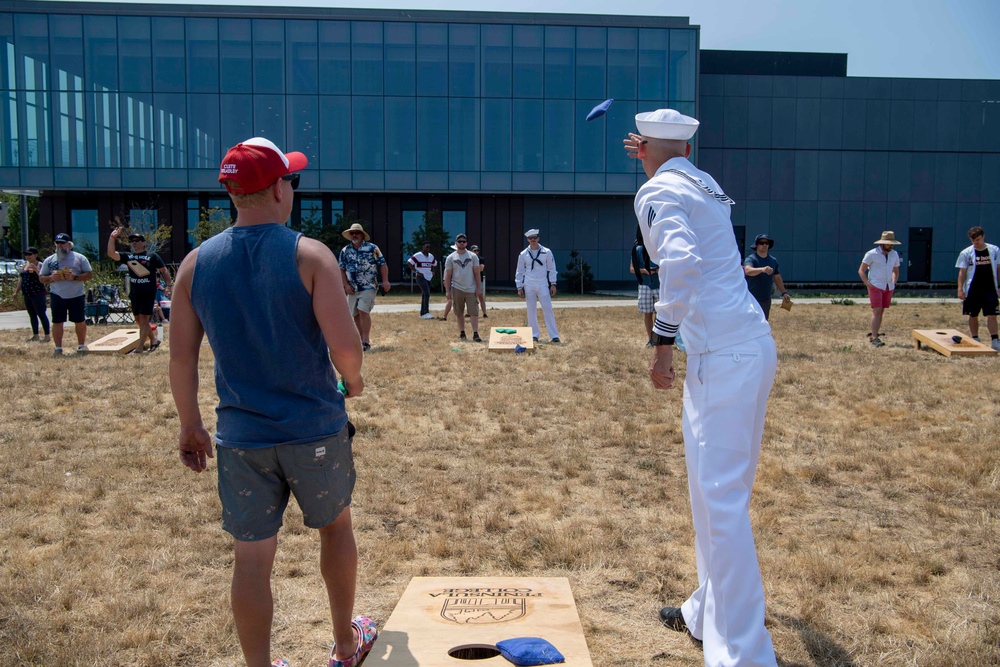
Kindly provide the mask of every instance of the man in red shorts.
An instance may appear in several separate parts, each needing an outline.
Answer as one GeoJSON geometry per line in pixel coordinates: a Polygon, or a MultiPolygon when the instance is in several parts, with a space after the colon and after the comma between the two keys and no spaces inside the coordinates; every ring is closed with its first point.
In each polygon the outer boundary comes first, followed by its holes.
{"type": "Polygon", "coordinates": [[[892,295],[898,279],[900,261],[899,256],[892,246],[901,245],[894,237],[894,231],[885,231],[875,243],[876,247],[866,253],[859,268],[858,274],[868,290],[870,303],[873,312],[871,322],[870,343],[877,348],[885,345],[878,335],[884,310],[890,306],[892,295]]]}

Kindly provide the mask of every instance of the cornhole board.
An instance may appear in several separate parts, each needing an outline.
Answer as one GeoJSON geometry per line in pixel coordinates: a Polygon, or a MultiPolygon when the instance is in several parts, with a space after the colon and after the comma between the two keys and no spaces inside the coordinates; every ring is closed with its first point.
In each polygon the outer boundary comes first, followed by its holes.
{"type": "Polygon", "coordinates": [[[535,347],[530,327],[504,327],[492,327],[488,343],[488,350],[498,352],[512,352],[517,344],[526,347],[525,352],[535,352],[535,347]],[[498,333],[497,328],[504,329],[513,329],[517,332],[513,334],[505,333],[498,333]]]}
{"type": "Polygon", "coordinates": [[[126,354],[138,347],[140,340],[140,332],[138,328],[132,329],[119,329],[87,345],[90,354],[126,354]]]}
{"type": "Polygon", "coordinates": [[[499,652],[493,658],[469,657],[479,651],[492,654],[498,641],[520,637],[540,637],[552,643],[565,657],[566,667],[593,667],[568,579],[562,578],[449,577],[413,577],[380,634],[366,663],[383,667],[453,667],[472,664],[496,667],[511,665],[499,652]]]}
{"type": "Polygon", "coordinates": [[[931,348],[945,356],[992,356],[998,353],[990,347],[976,341],[967,335],[953,329],[930,329],[926,330],[912,330],[915,349],[920,349],[922,344],[931,348]],[[953,341],[953,336],[961,336],[961,341],[957,343],[953,341]]]}

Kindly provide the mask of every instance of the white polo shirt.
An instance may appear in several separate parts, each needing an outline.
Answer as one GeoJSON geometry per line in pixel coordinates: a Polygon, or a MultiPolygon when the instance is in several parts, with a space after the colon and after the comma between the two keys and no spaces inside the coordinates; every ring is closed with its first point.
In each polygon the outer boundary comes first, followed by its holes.
{"type": "Polygon", "coordinates": [[[676,336],[679,329],[689,354],[699,354],[720,349],[771,333],[770,328],[759,305],[749,292],[730,217],[732,202],[712,176],[698,169],[684,157],[668,159],[639,190],[635,198],[635,210],[647,252],[658,267],[660,284],[654,331],[662,336],[676,336]]]}
{"type": "Polygon", "coordinates": [[[898,254],[894,249],[885,254],[879,245],[865,253],[862,263],[869,267],[868,274],[869,282],[875,287],[882,290],[894,290],[895,286],[892,273],[894,268],[900,266],[900,259],[898,254]]]}

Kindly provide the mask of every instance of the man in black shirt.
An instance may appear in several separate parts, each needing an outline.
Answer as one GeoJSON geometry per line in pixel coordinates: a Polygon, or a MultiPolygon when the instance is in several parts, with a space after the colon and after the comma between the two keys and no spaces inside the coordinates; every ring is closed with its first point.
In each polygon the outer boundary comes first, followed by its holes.
{"type": "Polygon", "coordinates": [[[784,286],[779,270],[778,262],[773,256],[769,256],[769,251],[775,242],[766,234],[761,234],[756,237],[754,244],[755,251],[746,256],[744,263],[744,270],[749,290],[761,307],[767,320],[769,316],[771,303],[772,283],[778,287],[784,303],[790,301],[790,297],[784,286]]]}
{"type": "Polygon", "coordinates": [[[969,317],[969,325],[971,337],[979,342],[979,324],[978,317],[981,310],[986,317],[988,330],[991,336],[991,348],[1000,351],[1000,340],[998,340],[997,315],[1000,308],[1000,298],[998,298],[998,286],[1000,286],[1000,248],[985,242],[985,234],[982,227],[974,226],[967,232],[972,244],[960,253],[956,266],[959,270],[958,277],[958,298],[963,301],[963,313],[969,317]]]}
{"type": "MultiPolygon", "coordinates": [[[[130,285],[129,295],[135,319],[140,328],[140,347],[137,349],[142,350],[151,331],[149,321],[153,311],[156,289],[156,280],[155,271],[159,271],[164,280],[167,290],[172,286],[172,278],[162,259],[155,253],[147,253],[146,248],[146,240],[142,234],[134,233],[129,236],[131,252],[117,252],[116,243],[124,228],[117,228],[110,235],[107,247],[107,254],[113,261],[125,263],[128,269],[128,277],[130,285]]],[[[150,343],[150,351],[158,347],[159,341],[150,343]]]]}

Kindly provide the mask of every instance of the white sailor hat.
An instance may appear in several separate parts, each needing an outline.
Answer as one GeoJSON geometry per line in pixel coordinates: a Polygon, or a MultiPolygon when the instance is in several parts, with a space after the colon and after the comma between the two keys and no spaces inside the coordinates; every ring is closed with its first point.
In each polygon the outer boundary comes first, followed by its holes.
{"type": "Polygon", "coordinates": [[[537,236],[541,235],[538,229],[536,227],[525,232],[525,237],[537,236]]]}
{"type": "Polygon", "coordinates": [[[651,138],[674,140],[688,140],[696,133],[700,121],[684,115],[673,109],[660,109],[655,111],[639,113],[635,116],[636,126],[640,135],[651,138]]]}

